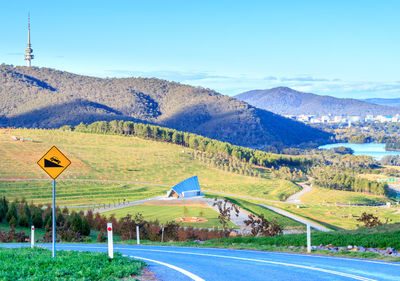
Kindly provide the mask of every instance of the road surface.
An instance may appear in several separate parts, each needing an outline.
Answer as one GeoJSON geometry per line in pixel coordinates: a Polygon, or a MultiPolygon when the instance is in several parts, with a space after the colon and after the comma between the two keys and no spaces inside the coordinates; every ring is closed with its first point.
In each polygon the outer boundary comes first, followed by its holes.
{"type": "Polygon", "coordinates": [[[299,184],[302,188],[302,190],[301,191],[294,194],[289,197],[286,201],[288,203],[301,203],[300,197],[309,192],[312,191],[312,187],[308,185],[305,183],[299,183],[299,184]]]}
{"type": "MultiPolygon", "coordinates": [[[[114,245],[114,249],[127,256],[141,259],[146,262],[159,280],[169,281],[188,280],[203,281],[201,280],[220,281],[249,280],[253,281],[260,280],[360,280],[368,281],[375,280],[400,280],[400,263],[345,258],[311,255],[243,250],[160,246],[128,245],[114,245]]],[[[96,251],[106,252],[108,246],[93,244],[57,244],[57,250],[96,251]]],[[[28,246],[27,244],[0,244],[4,247],[15,247],[28,246]]],[[[47,244],[43,247],[50,248],[51,244],[47,244]]]]}

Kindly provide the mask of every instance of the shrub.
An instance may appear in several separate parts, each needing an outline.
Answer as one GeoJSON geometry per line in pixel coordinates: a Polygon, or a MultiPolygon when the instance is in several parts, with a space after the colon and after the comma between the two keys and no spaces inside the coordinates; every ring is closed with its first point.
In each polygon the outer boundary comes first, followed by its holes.
{"type": "Polygon", "coordinates": [[[37,228],[42,228],[43,226],[43,221],[41,211],[38,209],[37,208],[34,212],[32,220],[32,222],[36,229],[37,228]]]}
{"type": "Polygon", "coordinates": [[[99,242],[105,242],[106,238],[104,232],[102,231],[100,231],[97,236],[96,241],[99,242]]]}
{"type": "Polygon", "coordinates": [[[21,215],[18,221],[18,224],[22,227],[28,227],[29,225],[29,221],[27,216],[25,213],[21,215]]]}
{"type": "Polygon", "coordinates": [[[14,216],[10,218],[12,219],[9,220],[9,223],[10,227],[13,226],[15,227],[17,223],[17,221],[15,217],[14,216]]]}
{"type": "Polygon", "coordinates": [[[86,217],[83,217],[82,220],[82,235],[86,236],[90,235],[90,230],[91,232],[90,227],[88,221],[86,217]]]}
{"type": "Polygon", "coordinates": [[[80,215],[75,212],[74,211],[71,215],[70,222],[70,226],[75,232],[79,232],[82,233],[82,219],[80,215]]]}

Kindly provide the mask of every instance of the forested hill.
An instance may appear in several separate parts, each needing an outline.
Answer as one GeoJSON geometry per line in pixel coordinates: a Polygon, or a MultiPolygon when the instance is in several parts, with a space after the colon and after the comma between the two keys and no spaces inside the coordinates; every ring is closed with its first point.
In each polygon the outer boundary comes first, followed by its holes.
{"type": "Polygon", "coordinates": [[[20,66],[16,67],[2,64],[0,68],[0,126],[51,128],[67,125],[76,125],[81,122],[88,123],[101,120],[107,121],[117,119],[147,122],[197,134],[243,146],[260,147],[273,144],[296,145],[303,143],[323,143],[328,141],[329,134],[264,110],[253,107],[244,102],[217,93],[211,90],[152,78],[114,78],[106,79],[79,75],[47,68],[27,67],[20,66]]]}
{"type": "Polygon", "coordinates": [[[309,115],[316,115],[318,116],[331,114],[334,115],[354,115],[363,116],[371,114],[372,115],[394,115],[400,112],[400,108],[369,103],[370,102],[347,98],[337,98],[329,96],[323,96],[310,93],[301,92],[285,87],[279,87],[266,90],[255,90],[242,93],[235,96],[238,99],[260,108],[271,111],[277,114],[288,115],[300,115],[304,114],[309,115]]]}

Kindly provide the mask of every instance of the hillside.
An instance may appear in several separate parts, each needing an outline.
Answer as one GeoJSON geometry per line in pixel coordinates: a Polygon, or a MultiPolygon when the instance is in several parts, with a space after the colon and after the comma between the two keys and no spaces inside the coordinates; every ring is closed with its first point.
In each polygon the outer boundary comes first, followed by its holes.
{"type": "Polygon", "coordinates": [[[400,98],[371,98],[367,99],[362,100],[369,103],[380,105],[391,106],[400,106],[400,98]]]}
{"type": "Polygon", "coordinates": [[[269,172],[265,170],[264,177],[246,176],[219,169],[194,157],[192,149],[177,145],[131,137],[73,132],[65,132],[61,130],[0,129],[0,179],[27,179],[23,181],[0,181],[0,195],[12,199],[25,197],[29,203],[32,199],[36,203],[51,203],[51,182],[48,176],[36,163],[51,146],[55,145],[73,162],[60,176],[57,180],[57,202],[61,205],[106,204],[120,202],[124,199],[131,201],[165,194],[170,187],[191,176],[197,175],[202,189],[233,193],[275,200],[285,198],[299,190],[296,185],[286,180],[269,178],[269,172]],[[32,141],[14,141],[11,136],[34,140],[32,141]],[[29,179],[47,179],[47,181],[31,180],[29,179]]]}
{"type": "Polygon", "coordinates": [[[334,115],[354,115],[363,116],[371,114],[374,115],[392,115],[400,113],[400,109],[395,107],[386,106],[374,104],[359,100],[347,98],[337,98],[329,96],[322,96],[310,93],[301,92],[285,87],[279,87],[266,90],[255,90],[242,93],[235,96],[235,98],[246,102],[256,107],[264,109],[282,115],[300,115],[304,114],[309,115],[316,115],[318,116],[331,114],[334,115]]]}
{"type": "Polygon", "coordinates": [[[153,78],[125,78],[121,79],[111,78],[106,79],[84,76],[46,68],[11,66],[2,64],[0,68],[0,126],[9,126],[35,128],[53,128],[65,125],[76,125],[83,121],[87,123],[102,120],[112,120],[117,119],[147,122],[197,134],[243,146],[262,147],[273,144],[296,145],[303,143],[324,143],[328,141],[329,134],[264,110],[256,108],[236,99],[219,94],[211,90],[153,78]]]}

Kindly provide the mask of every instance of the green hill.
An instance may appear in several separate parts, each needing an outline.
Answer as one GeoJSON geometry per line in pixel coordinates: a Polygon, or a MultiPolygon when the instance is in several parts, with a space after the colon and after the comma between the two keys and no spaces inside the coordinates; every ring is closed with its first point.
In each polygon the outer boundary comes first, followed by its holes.
{"type": "Polygon", "coordinates": [[[26,181],[0,181],[0,194],[12,199],[25,197],[28,201],[32,200],[36,203],[51,203],[51,181],[33,181],[29,179],[48,179],[47,175],[36,163],[51,146],[56,145],[71,160],[72,164],[60,177],[57,184],[57,204],[65,205],[106,204],[141,199],[164,194],[171,186],[193,175],[197,175],[203,189],[228,192],[268,199],[279,200],[298,191],[298,187],[289,181],[277,179],[269,179],[269,171],[263,171],[263,177],[245,176],[215,168],[209,164],[194,158],[193,150],[178,145],[148,140],[130,136],[105,135],[73,132],[65,132],[61,130],[13,129],[0,129],[0,166],[1,178],[14,179],[27,179],[26,181]],[[12,136],[34,140],[32,141],[13,141],[12,136]],[[91,179],[94,181],[79,181],[82,179],[91,179]],[[121,182],[100,181],[102,180],[113,180],[121,182]]]}
{"type": "Polygon", "coordinates": [[[329,134],[267,111],[253,107],[246,103],[211,90],[153,78],[109,78],[105,79],[79,75],[47,68],[12,66],[2,64],[0,70],[0,127],[56,128],[65,125],[76,125],[81,122],[90,123],[97,121],[126,120],[146,122],[197,134],[243,146],[260,147],[275,145],[294,146],[304,144],[317,144],[329,142],[329,134]]]}

